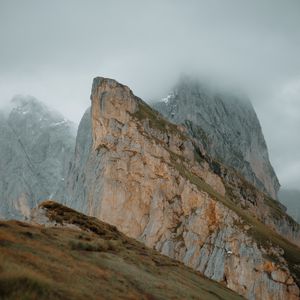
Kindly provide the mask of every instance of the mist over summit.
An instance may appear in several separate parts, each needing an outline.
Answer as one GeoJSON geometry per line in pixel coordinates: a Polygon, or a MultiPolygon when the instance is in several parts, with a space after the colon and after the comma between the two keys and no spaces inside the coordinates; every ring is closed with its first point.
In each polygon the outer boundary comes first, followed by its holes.
{"type": "Polygon", "coordinates": [[[227,91],[223,88],[210,86],[196,79],[185,76],[181,78],[166,97],[152,105],[172,122],[179,124],[184,124],[188,129],[191,136],[199,141],[210,155],[216,159],[236,169],[258,188],[270,194],[273,198],[277,198],[277,193],[279,189],[280,185],[269,159],[267,146],[262,131],[260,124],[250,100],[245,96],[241,94],[227,91]]]}
{"type": "Polygon", "coordinates": [[[124,3],[89,0],[88,4],[78,1],[65,0],[63,4],[57,0],[48,3],[32,0],[20,3],[16,1],[2,0],[0,6],[0,34],[3,46],[0,51],[0,107],[16,94],[32,94],[59,110],[69,119],[78,124],[88,104],[90,78],[100,75],[116,78],[132,87],[140,97],[146,100],[158,99],[166,94],[182,73],[211,78],[221,83],[226,82],[242,90],[252,101],[260,120],[270,153],[270,159],[282,184],[287,188],[296,188],[300,181],[299,167],[300,157],[296,150],[299,146],[298,133],[299,129],[300,67],[299,1],[270,0],[245,2],[234,0],[223,1],[192,0],[187,4],[180,1],[172,1],[168,0],[145,3],[135,0],[124,3]]]}

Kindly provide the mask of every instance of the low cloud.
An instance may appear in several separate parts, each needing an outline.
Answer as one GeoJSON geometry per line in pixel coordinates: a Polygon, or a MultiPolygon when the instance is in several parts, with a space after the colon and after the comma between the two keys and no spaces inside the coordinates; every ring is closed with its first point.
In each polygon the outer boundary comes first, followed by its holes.
{"type": "Polygon", "coordinates": [[[25,1],[1,0],[0,5],[0,105],[4,105],[15,94],[30,94],[59,110],[77,123],[89,103],[89,97],[92,78],[99,75],[114,78],[127,85],[139,96],[149,101],[164,96],[182,73],[192,74],[213,78],[217,81],[238,87],[243,90],[250,96],[260,118],[270,152],[271,159],[282,183],[287,187],[300,185],[299,152],[300,141],[297,135],[299,131],[300,99],[300,20],[299,16],[300,4],[299,0],[263,0],[247,1],[233,0],[179,1],[175,0],[155,1],[125,1],[67,0],[61,1],[29,0],[25,1]]]}

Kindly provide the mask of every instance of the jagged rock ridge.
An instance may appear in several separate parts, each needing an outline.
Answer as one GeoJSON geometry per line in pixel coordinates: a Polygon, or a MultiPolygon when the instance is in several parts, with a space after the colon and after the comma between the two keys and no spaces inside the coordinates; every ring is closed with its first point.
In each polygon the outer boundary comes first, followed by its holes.
{"type": "Polygon", "coordinates": [[[63,198],[64,190],[64,181],[68,170],[70,159],[72,159],[75,143],[76,128],[74,124],[63,117],[60,113],[51,110],[35,98],[28,96],[16,96],[11,103],[11,110],[7,113],[1,112],[0,127],[0,192],[1,196],[0,209],[0,218],[6,218],[23,219],[29,216],[31,208],[37,205],[42,199],[55,197],[63,198]]]}
{"type": "Polygon", "coordinates": [[[300,268],[299,248],[295,245],[300,243],[300,233],[299,226],[289,218],[279,204],[247,182],[235,171],[210,158],[186,133],[185,128],[168,122],[159,114],[134,95],[129,88],[113,80],[98,77],[94,79],[91,98],[92,102],[91,112],[87,111],[80,125],[75,153],[67,183],[66,203],[70,206],[118,227],[122,232],[143,242],[147,245],[198,270],[208,277],[224,283],[230,288],[249,299],[299,299],[300,268]]]}
{"type": "Polygon", "coordinates": [[[210,156],[234,168],[259,189],[266,192],[275,199],[280,186],[278,180],[269,160],[267,147],[264,139],[259,121],[251,103],[246,97],[238,96],[228,92],[219,92],[215,90],[207,85],[201,84],[196,80],[188,77],[182,77],[169,95],[161,101],[153,104],[153,107],[159,111],[173,123],[183,124],[188,128],[189,134],[201,143],[210,156]]]}

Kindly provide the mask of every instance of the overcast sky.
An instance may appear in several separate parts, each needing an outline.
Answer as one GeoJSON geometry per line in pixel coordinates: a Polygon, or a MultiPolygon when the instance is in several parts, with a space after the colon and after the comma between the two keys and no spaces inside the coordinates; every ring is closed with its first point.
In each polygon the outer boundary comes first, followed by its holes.
{"type": "Polygon", "coordinates": [[[92,78],[96,76],[110,77],[128,85],[136,94],[146,100],[161,98],[175,82],[181,73],[205,75],[235,86],[248,94],[254,105],[261,122],[270,153],[271,161],[283,186],[300,189],[300,0],[231,0],[183,1],[169,0],[151,1],[109,0],[103,1],[77,0],[0,0],[0,105],[4,104],[16,94],[30,94],[54,107],[77,123],[88,105],[92,78]]]}

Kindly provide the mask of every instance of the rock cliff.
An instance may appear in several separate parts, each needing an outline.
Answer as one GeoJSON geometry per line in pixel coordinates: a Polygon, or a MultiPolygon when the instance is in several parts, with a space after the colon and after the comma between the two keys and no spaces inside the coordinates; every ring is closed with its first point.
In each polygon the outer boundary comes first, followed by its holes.
{"type": "Polygon", "coordinates": [[[173,123],[183,124],[188,128],[189,134],[201,143],[205,148],[209,155],[225,164],[234,168],[259,189],[266,192],[275,199],[280,186],[278,180],[269,160],[267,147],[264,138],[259,121],[251,103],[246,97],[218,90],[207,85],[201,84],[196,80],[183,76],[170,94],[160,102],[153,104],[154,108],[160,112],[173,123]]]}
{"type": "Polygon", "coordinates": [[[300,243],[300,232],[299,225],[286,215],[279,203],[254,187],[234,170],[209,157],[201,144],[190,138],[185,128],[168,122],[162,116],[133,94],[129,88],[113,80],[99,77],[94,79],[91,96],[91,110],[86,112],[79,127],[74,160],[70,168],[65,201],[67,205],[114,225],[128,236],[135,238],[163,253],[184,263],[210,278],[223,283],[228,287],[249,299],[299,299],[300,271],[300,249],[295,245],[300,243]]]}
{"type": "Polygon", "coordinates": [[[9,112],[2,112],[0,120],[0,192],[1,196],[0,209],[0,218],[6,218],[23,219],[29,216],[31,208],[35,207],[42,199],[55,197],[62,198],[64,193],[64,181],[69,166],[69,162],[73,155],[75,144],[75,138],[76,130],[74,124],[68,121],[58,113],[49,109],[35,98],[19,96],[12,100],[9,112]]]}

